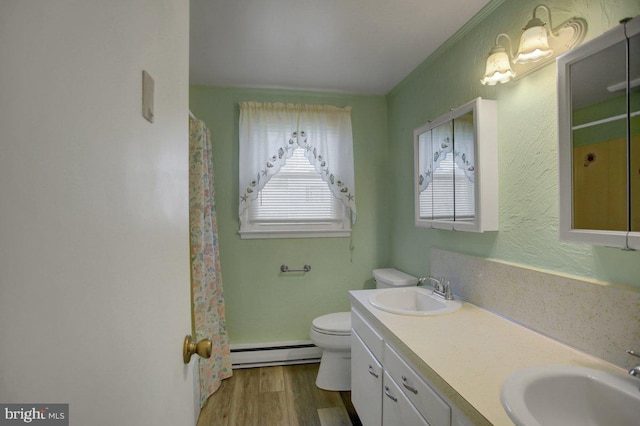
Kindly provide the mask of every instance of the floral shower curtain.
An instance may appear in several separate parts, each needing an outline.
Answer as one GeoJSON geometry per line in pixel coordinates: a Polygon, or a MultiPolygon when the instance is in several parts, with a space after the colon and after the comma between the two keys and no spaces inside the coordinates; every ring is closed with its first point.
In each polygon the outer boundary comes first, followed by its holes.
{"type": "Polygon", "coordinates": [[[229,346],[225,318],[225,309],[220,264],[216,215],[214,196],[215,192],[210,134],[205,124],[201,120],[189,118],[190,135],[189,142],[189,190],[191,273],[191,282],[193,301],[193,310],[196,340],[208,338],[212,340],[212,353],[209,359],[199,358],[200,396],[202,406],[206,402],[207,398],[218,389],[223,379],[230,377],[232,373],[229,346]]]}

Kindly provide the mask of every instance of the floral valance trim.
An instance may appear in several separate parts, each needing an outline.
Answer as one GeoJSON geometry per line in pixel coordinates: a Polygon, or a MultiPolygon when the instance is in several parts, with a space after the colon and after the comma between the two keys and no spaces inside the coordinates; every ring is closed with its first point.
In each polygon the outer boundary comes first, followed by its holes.
{"type": "MultiPolygon", "coordinates": [[[[440,144],[438,150],[434,151],[431,159],[428,163],[427,169],[422,173],[419,174],[418,178],[419,188],[420,192],[425,191],[433,180],[434,171],[440,167],[440,163],[445,160],[448,154],[452,152],[453,146],[449,137],[446,137],[440,144]]],[[[473,183],[475,179],[475,165],[468,161],[467,154],[454,149],[454,162],[460,169],[464,171],[465,175],[470,182],[473,183]]]]}
{"type": "Polygon", "coordinates": [[[334,196],[342,202],[352,213],[352,221],[355,222],[355,195],[351,189],[335,174],[331,170],[327,162],[317,148],[307,143],[305,132],[301,132],[302,144],[298,139],[298,145],[305,149],[305,155],[314,166],[324,180],[328,185],[334,196]]]}
{"type": "Polygon", "coordinates": [[[289,140],[287,144],[279,148],[277,152],[265,161],[264,160],[264,165],[251,182],[249,182],[240,198],[240,205],[242,210],[248,207],[249,203],[257,198],[259,192],[270,179],[273,175],[277,174],[282,166],[286,163],[286,159],[291,157],[293,153],[295,141],[294,140],[297,136],[297,132],[293,132],[292,136],[289,140]]]}
{"type": "Polygon", "coordinates": [[[283,146],[278,148],[277,152],[264,162],[264,166],[251,182],[246,186],[243,194],[240,197],[240,206],[243,211],[249,206],[250,202],[256,200],[259,192],[270,179],[273,176],[278,173],[282,166],[286,164],[286,160],[292,156],[297,144],[297,146],[305,150],[305,156],[311,163],[322,178],[328,185],[333,195],[345,205],[351,212],[352,222],[355,222],[356,217],[355,212],[355,194],[336,174],[331,171],[327,161],[319,150],[308,143],[307,136],[305,131],[293,131],[289,140],[283,146]]]}

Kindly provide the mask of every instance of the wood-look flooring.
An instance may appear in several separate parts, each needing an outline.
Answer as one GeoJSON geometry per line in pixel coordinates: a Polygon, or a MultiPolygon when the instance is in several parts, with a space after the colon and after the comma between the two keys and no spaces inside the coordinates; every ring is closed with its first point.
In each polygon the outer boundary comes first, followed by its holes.
{"type": "Polygon", "coordinates": [[[350,392],[332,392],[319,389],[315,385],[319,364],[303,364],[298,365],[266,367],[234,370],[232,377],[223,381],[221,387],[210,397],[200,413],[197,426],[340,426],[346,425],[361,426],[350,399],[350,392]]]}

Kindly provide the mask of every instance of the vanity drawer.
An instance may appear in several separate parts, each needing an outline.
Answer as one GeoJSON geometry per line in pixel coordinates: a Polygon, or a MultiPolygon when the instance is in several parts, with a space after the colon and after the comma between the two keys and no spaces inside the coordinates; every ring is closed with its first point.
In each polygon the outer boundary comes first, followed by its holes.
{"type": "Polygon", "coordinates": [[[389,425],[398,426],[431,426],[421,415],[410,401],[403,393],[393,379],[389,376],[388,372],[385,372],[383,384],[384,386],[384,392],[382,404],[382,424],[385,426],[389,425]]]}
{"type": "Polygon", "coordinates": [[[359,336],[371,352],[378,360],[382,360],[382,357],[384,349],[384,343],[383,339],[366,321],[358,312],[352,309],[351,313],[352,325],[352,329],[356,331],[359,336]]]}
{"type": "Polygon", "coordinates": [[[431,426],[447,426],[451,425],[451,409],[443,399],[400,357],[392,347],[386,343],[384,363],[385,369],[398,385],[402,391],[429,423],[431,426]]]}

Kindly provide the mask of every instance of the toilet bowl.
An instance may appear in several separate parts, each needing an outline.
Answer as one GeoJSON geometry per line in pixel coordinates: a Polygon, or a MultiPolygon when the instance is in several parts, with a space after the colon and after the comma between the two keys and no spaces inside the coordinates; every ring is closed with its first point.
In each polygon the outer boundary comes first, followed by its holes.
{"type": "Polygon", "coordinates": [[[315,385],[322,389],[336,391],[345,391],[350,390],[351,352],[351,312],[340,312],[321,316],[313,320],[310,333],[310,337],[314,344],[323,350],[320,366],[315,385]]]}
{"type": "MultiPolygon", "coordinates": [[[[316,386],[322,389],[334,391],[351,391],[351,312],[339,312],[321,316],[313,320],[310,332],[310,337],[314,344],[323,350],[319,371],[316,380],[316,386]]],[[[384,288],[414,286],[419,282],[417,278],[392,268],[374,269],[373,274],[376,284],[376,288],[384,288]]]]}

